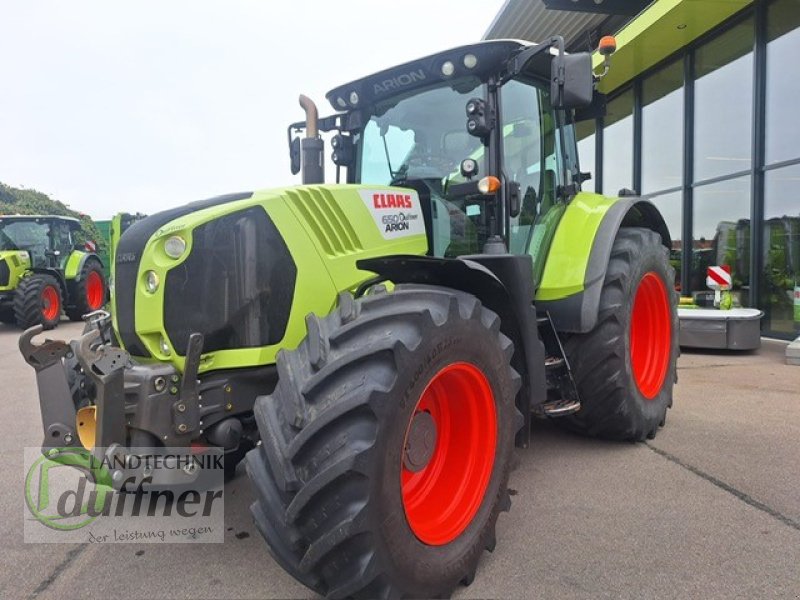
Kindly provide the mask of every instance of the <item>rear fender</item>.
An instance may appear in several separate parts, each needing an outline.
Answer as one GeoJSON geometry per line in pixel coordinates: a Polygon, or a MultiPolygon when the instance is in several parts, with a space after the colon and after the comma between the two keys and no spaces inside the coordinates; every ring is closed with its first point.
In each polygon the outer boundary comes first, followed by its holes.
{"type": "Polygon", "coordinates": [[[65,267],[64,276],[67,281],[80,281],[80,277],[84,266],[89,259],[96,259],[102,268],[103,264],[102,261],[96,253],[87,252],[76,250],[70,254],[65,267]]]}
{"type": "Polygon", "coordinates": [[[397,256],[359,260],[356,265],[361,269],[377,273],[380,278],[395,283],[412,283],[442,286],[466,292],[475,296],[488,308],[499,315],[501,322],[501,331],[512,340],[515,349],[512,364],[522,377],[522,386],[515,401],[525,420],[525,425],[517,434],[516,445],[527,448],[529,442],[531,406],[543,403],[546,396],[546,379],[544,363],[544,347],[538,333],[536,312],[531,300],[533,293],[531,256],[501,255],[479,255],[463,256],[456,259],[421,256],[397,256]]]}
{"type": "Polygon", "coordinates": [[[649,201],[640,197],[607,198],[596,194],[580,193],[568,206],[555,234],[536,296],[537,308],[548,311],[557,330],[563,332],[584,333],[593,329],[597,321],[600,297],[614,241],[620,227],[641,227],[650,229],[659,234],[665,247],[671,248],[671,239],[666,223],[657,208],[649,201]]]}

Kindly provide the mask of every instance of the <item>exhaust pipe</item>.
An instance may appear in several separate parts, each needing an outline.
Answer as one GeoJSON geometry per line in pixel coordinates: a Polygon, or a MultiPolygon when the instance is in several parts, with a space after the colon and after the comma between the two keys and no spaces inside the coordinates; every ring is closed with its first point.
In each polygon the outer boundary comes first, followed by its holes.
{"type": "Polygon", "coordinates": [[[306,117],[306,137],[301,140],[302,166],[302,184],[317,184],[324,183],[324,142],[319,135],[318,126],[318,110],[314,102],[306,96],[301,94],[299,98],[300,106],[304,109],[306,117]]]}

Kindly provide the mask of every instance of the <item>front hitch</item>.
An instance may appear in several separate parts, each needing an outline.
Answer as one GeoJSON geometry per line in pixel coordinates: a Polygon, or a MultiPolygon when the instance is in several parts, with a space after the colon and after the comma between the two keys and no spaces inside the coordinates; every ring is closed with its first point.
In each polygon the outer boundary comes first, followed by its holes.
{"type": "Polygon", "coordinates": [[[76,413],[62,359],[72,357],[72,349],[64,341],[47,339],[41,344],[33,344],[32,339],[43,332],[42,325],[37,325],[23,332],[19,340],[19,349],[26,362],[35,369],[37,381],[44,434],[42,445],[43,451],[53,448],[72,446],[77,438],[76,430],[76,413]]]}
{"type": "Polygon", "coordinates": [[[33,343],[33,338],[43,332],[40,325],[23,332],[18,343],[25,361],[35,369],[44,431],[43,450],[81,444],[88,449],[120,449],[128,446],[147,447],[155,445],[186,446],[203,431],[203,413],[198,374],[204,339],[200,333],[190,334],[182,377],[168,364],[139,365],[134,363],[126,351],[114,345],[107,334],[108,314],[94,313],[86,317],[87,329],[80,338],[68,344],[62,341],[46,339],[42,344],[33,343]],[[71,359],[79,364],[86,381],[80,387],[89,391],[88,406],[79,407],[82,402],[74,399],[67,374],[75,369],[69,365],[71,359]]]}
{"type": "Polygon", "coordinates": [[[125,445],[126,439],[126,424],[124,408],[124,371],[131,361],[129,356],[123,349],[107,344],[95,344],[101,337],[101,330],[99,328],[90,330],[82,335],[77,344],[76,356],[85,374],[91,378],[95,385],[95,434],[93,447],[109,448],[116,444],[125,445]]]}

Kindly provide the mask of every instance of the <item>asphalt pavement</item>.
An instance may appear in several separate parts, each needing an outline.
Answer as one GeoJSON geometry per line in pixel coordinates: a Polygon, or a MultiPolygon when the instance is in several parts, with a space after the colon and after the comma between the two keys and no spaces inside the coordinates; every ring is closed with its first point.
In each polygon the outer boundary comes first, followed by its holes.
{"type": "MultiPolygon", "coordinates": [[[[456,592],[458,598],[800,598],[800,367],[784,365],[784,343],[766,340],[756,353],[683,353],[679,360],[679,382],[667,423],[655,440],[638,444],[610,443],[569,435],[544,422],[534,423],[532,447],[518,453],[518,466],[511,476],[513,509],[499,519],[496,551],[485,555],[473,584],[456,592]]],[[[250,490],[242,470],[226,491],[225,544],[120,544],[102,545],[24,544],[23,447],[40,445],[41,425],[33,370],[25,365],[16,348],[19,331],[0,324],[0,450],[2,454],[0,500],[0,598],[60,599],[151,598],[304,598],[314,597],[275,564],[249,518],[250,490]]],[[[64,322],[54,334],[65,340],[78,335],[82,325],[64,322]]]]}

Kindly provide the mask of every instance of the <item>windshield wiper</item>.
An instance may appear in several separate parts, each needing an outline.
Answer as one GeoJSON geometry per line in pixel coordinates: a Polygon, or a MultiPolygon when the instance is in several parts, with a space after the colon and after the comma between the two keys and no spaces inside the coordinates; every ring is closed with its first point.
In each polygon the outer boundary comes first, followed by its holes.
{"type": "Polygon", "coordinates": [[[408,169],[408,165],[404,164],[396,171],[393,170],[387,143],[386,136],[382,134],[381,136],[383,143],[387,164],[391,179],[390,185],[395,185],[396,183],[405,181],[408,169]]]}
{"type": "Polygon", "coordinates": [[[390,184],[392,186],[400,185],[404,183],[408,180],[408,165],[404,164],[394,173],[390,168],[390,173],[392,177],[390,184]]]}

